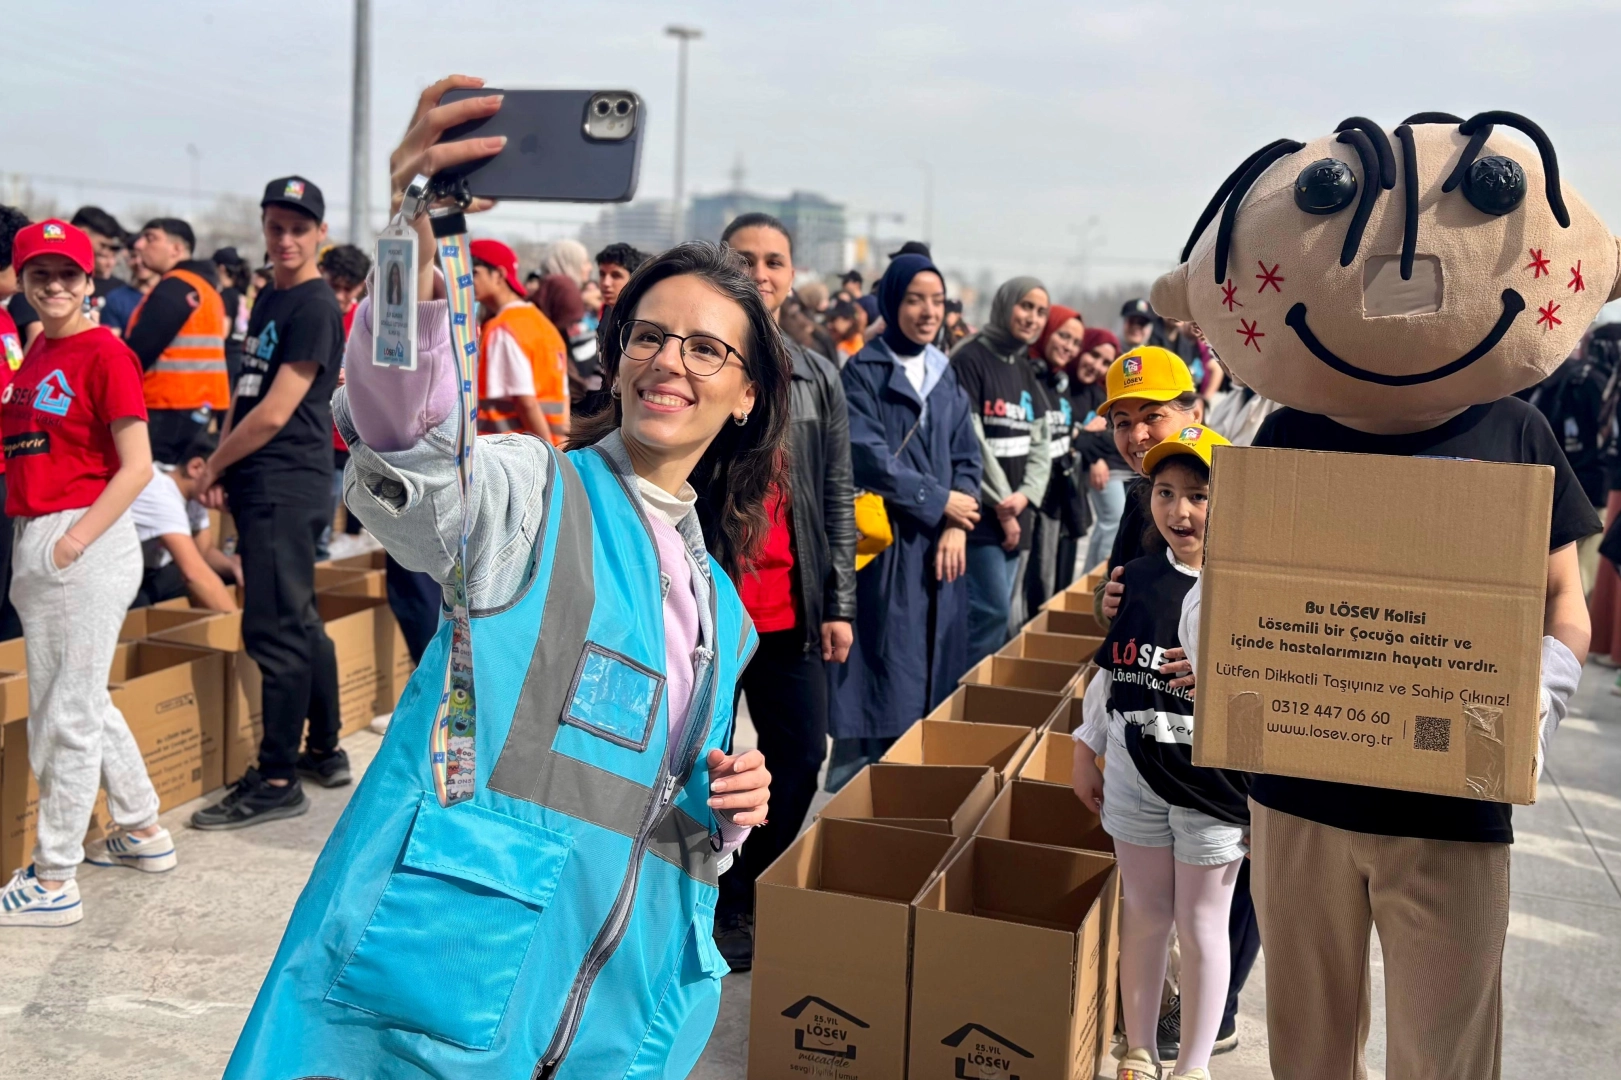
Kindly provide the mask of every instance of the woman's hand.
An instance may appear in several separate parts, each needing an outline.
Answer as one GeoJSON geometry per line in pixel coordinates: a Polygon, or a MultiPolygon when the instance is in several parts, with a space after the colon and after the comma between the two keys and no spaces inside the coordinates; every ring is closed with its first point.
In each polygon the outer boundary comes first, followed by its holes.
{"type": "Polygon", "coordinates": [[[943,514],[950,524],[969,530],[976,525],[980,517],[979,501],[976,497],[953,489],[948,495],[943,514]]]}
{"type": "Polygon", "coordinates": [[[966,571],[966,530],[958,526],[947,526],[941,533],[936,545],[935,564],[937,579],[943,582],[953,582],[966,571]]]}
{"type": "Polygon", "coordinates": [[[1185,689],[1190,700],[1194,697],[1195,676],[1192,667],[1192,663],[1186,657],[1185,649],[1181,647],[1165,650],[1164,661],[1159,668],[1160,675],[1172,677],[1168,684],[1169,688],[1174,690],[1185,689]]]}
{"type": "Polygon", "coordinates": [[[845,663],[853,642],[853,630],[850,622],[845,620],[832,620],[821,623],[821,654],[824,662],[845,663]]]}
{"type": "MultiPolygon", "coordinates": [[[[446,130],[464,122],[488,117],[499,110],[502,99],[498,94],[465,99],[441,106],[438,102],[448,90],[482,87],[484,79],[454,74],[438,81],[423,91],[405,137],[390,155],[391,191],[391,212],[399,211],[406,188],[418,173],[431,177],[444,169],[494,155],[505,146],[505,136],[481,137],[445,143],[437,142],[446,130]]],[[[433,297],[433,269],[436,247],[428,215],[422,214],[411,223],[419,237],[418,254],[419,298],[433,297]]],[[[465,212],[483,211],[494,205],[491,199],[475,199],[465,212]]]]}
{"type": "Polygon", "coordinates": [[[1077,797],[1086,808],[1095,813],[1101,813],[1103,798],[1103,776],[1097,764],[1097,756],[1083,740],[1075,739],[1074,743],[1072,771],[1072,787],[1077,797]]]}
{"type": "Polygon", "coordinates": [[[64,570],[79,559],[84,554],[84,547],[71,538],[68,534],[64,533],[52,547],[52,558],[53,566],[59,571],[64,570]]]}
{"type": "Polygon", "coordinates": [[[1125,588],[1120,580],[1123,575],[1123,567],[1117,566],[1111,572],[1109,581],[1105,584],[1101,608],[1102,614],[1111,621],[1118,617],[1119,612],[1123,599],[1125,588]]]}
{"type": "Polygon", "coordinates": [[[998,516],[1004,519],[1015,518],[1024,512],[1030,505],[1030,499],[1022,493],[1015,492],[998,503],[996,509],[998,516]]]}
{"type": "Polygon", "coordinates": [[[1103,491],[1109,482],[1110,474],[1110,467],[1106,461],[1099,459],[1090,466],[1088,472],[1089,485],[1096,491],[1103,491]]]}
{"type": "Polygon", "coordinates": [[[1108,430],[1108,422],[1106,418],[1095,414],[1091,419],[1083,425],[1083,431],[1095,433],[1108,430]]]}
{"type": "Polygon", "coordinates": [[[753,826],[765,824],[768,814],[770,774],[766,768],[764,756],[756,749],[737,756],[729,756],[716,749],[709,752],[707,763],[711,778],[709,806],[736,826],[753,826]]]}
{"type": "MultiPolygon", "coordinates": [[[[1013,551],[1018,548],[1021,532],[1018,516],[1001,516],[1001,524],[1004,534],[1004,540],[1001,546],[1004,550],[1013,551]]],[[[998,512],[1000,517],[1000,508],[998,512]]]]}

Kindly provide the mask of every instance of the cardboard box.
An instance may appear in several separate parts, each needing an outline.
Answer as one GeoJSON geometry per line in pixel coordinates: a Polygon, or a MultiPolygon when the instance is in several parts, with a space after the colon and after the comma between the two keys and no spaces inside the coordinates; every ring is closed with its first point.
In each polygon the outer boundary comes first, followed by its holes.
{"type": "Polygon", "coordinates": [[[813,823],[756,881],[755,945],[750,1002],[748,1078],[762,1080],[799,1076],[863,1080],[896,1080],[906,1075],[909,968],[913,901],[955,843],[950,836],[889,827],[881,824],[824,818],[813,823]]]}
{"type": "Polygon", "coordinates": [[[330,560],[330,565],[337,568],[353,570],[369,570],[382,571],[386,569],[386,553],[383,549],[379,548],[367,552],[338,559],[330,560]]]}
{"type": "Polygon", "coordinates": [[[1523,804],[1535,801],[1540,666],[1553,479],[1551,466],[1224,447],[1215,457],[1202,603],[1193,760],[1202,765],[1523,804]]]}
{"type": "MultiPolygon", "coordinates": [[[[1083,702],[1080,695],[1076,695],[1065,702],[1051,717],[1048,726],[1049,731],[1071,734],[1083,723],[1083,702]]],[[[1095,669],[1085,673],[1088,681],[1095,673],[1095,669]]]]}
{"type": "Polygon", "coordinates": [[[1042,611],[1092,615],[1094,608],[1095,585],[1091,588],[1082,588],[1077,584],[1050,597],[1042,606],[1042,611]]]}
{"type": "Polygon", "coordinates": [[[973,835],[1113,854],[1113,841],[1103,829],[1100,816],[1082,805],[1070,789],[1029,779],[1016,778],[1004,786],[983,818],[973,830],[973,835]]]}
{"type": "Polygon", "coordinates": [[[960,678],[959,685],[974,684],[1011,687],[1059,693],[1067,692],[1078,674],[1081,665],[992,655],[984,658],[960,678]]]}
{"type": "Polygon", "coordinates": [[[1084,610],[1045,610],[1039,613],[1023,627],[1023,631],[1065,634],[1102,639],[1107,633],[1107,629],[1095,618],[1089,602],[1084,610]]]}
{"type": "Polygon", "coordinates": [[[877,763],[864,768],[841,789],[820,811],[818,817],[832,819],[872,820],[882,824],[961,837],[968,834],[988,810],[996,794],[998,783],[995,771],[987,766],[910,765],[877,763]]]}
{"type": "Polygon", "coordinates": [[[222,783],[233,783],[256,764],[262,735],[262,682],[258,666],[244,651],[241,630],[241,612],[225,613],[202,613],[204,617],[187,621],[156,633],[152,640],[209,649],[222,654],[224,697],[222,720],[223,766],[222,783]]]}
{"type": "Polygon", "coordinates": [[[380,710],[381,699],[392,685],[392,666],[395,626],[392,614],[385,601],[378,597],[327,592],[317,594],[317,607],[337,652],[341,727],[341,734],[346,735],[366,727],[379,712],[392,710],[393,700],[380,710]],[[391,674],[386,681],[383,676],[385,662],[391,674]]]}
{"type": "Polygon", "coordinates": [[[187,606],[183,608],[171,607],[153,607],[131,609],[126,615],[119,634],[119,642],[131,642],[151,637],[164,631],[207,617],[209,612],[187,606]]]}
{"type": "Polygon", "coordinates": [[[317,593],[336,592],[352,595],[386,598],[386,583],[384,571],[380,569],[360,569],[330,565],[317,565],[315,569],[315,585],[317,593]]]}
{"type": "Polygon", "coordinates": [[[1060,786],[1066,790],[1071,790],[1074,747],[1074,740],[1069,734],[1049,730],[1040,734],[1030,754],[1015,774],[1019,779],[1060,786]]]}
{"type": "Polygon", "coordinates": [[[1023,630],[998,651],[996,655],[1059,662],[1077,666],[1086,664],[1094,658],[1103,641],[1101,637],[1092,637],[1023,630]]]}
{"type": "Polygon", "coordinates": [[[13,871],[31,860],[34,841],[34,823],[37,812],[38,790],[29,765],[26,719],[18,718],[6,722],[0,729],[0,875],[8,879],[13,871]]]}
{"type": "Polygon", "coordinates": [[[1011,687],[974,684],[960,685],[924,719],[973,723],[988,723],[1041,728],[1067,699],[1055,693],[1011,687]]]}
{"type": "Polygon", "coordinates": [[[1095,1076],[1101,1040],[1099,1007],[1108,932],[1117,919],[1115,860],[1102,854],[976,836],[963,845],[915,903],[909,1069],[912,1078],[1018,1077],[1022,1080],[1089,1080],[1095,1076]]]}
{"type": "Polygon", "coordinates": [[[29,690],[24,639],[20,637],[0,642],[0,726],[26,717],[29,710],[29,690]]]}
{"type": "Polygon", "coordinates": [[[1035,742],[1036,732],[1030,728],[982,723],[965,723],[925,719],[914,723],[881,758],[881,762],[914,765],[960,765],[987,766],[996,770],[1000,781],[1010,779],[1035,742]]]}

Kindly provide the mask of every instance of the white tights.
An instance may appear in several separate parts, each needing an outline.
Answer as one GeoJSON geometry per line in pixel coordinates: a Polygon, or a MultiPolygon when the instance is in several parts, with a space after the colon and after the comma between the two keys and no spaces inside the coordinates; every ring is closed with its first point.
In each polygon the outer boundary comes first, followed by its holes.
{"type": "Polygon", "coordinates": [[[1181,947],[1181,1042],[1176,1074],[1195,1068],[1207,1068],[1226,1000],[1230,976],[1229,911],[1240,862],[1200,867],[1174,861],[1172,847],[1144,847],[1116,840],[1115,847],[1122,878],[1124,901],[1121,923],[1120,973],[1128,1047],[1148,1049],[1157,1058],[1156,1029],[1173,920],[1181,947]]]}

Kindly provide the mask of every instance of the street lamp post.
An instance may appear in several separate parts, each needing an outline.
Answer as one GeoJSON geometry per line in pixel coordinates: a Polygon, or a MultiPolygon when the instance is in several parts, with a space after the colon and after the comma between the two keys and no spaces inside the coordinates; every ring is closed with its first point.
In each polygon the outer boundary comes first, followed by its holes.
{"type": "Polygon", "coordinates": [[[354,0],[354,37],[350,163],[350,202],[349,241],[357,245],[363,244],[370,225],[369,209],[370,147],[369,121],[370,57],[370,0],[354,0]]]}
{"type": "Polygon", "coordinates": [[[687,75],[688,46],[690,41],[702,36],[702,30],[690,26],[670,25],[665,28],[666,35],[678,39],[678,84],[672,225],[674,231],[673,240],[678,243],[685,238],[684,187],[684,169],[686,130],[687,75]]]}
{"type": "Polygon", "coordinates": [[[200,151],[195,144],[187,143],[185,150],[190,160],[190,211],[194,219],[198,215],[200,206],[199,196],[200,182],[200,151]]]}
{"type": "Polygon", "coordinates": [[[922,222],[922,240],[927,246],[933,244],[934,188],[934,167],[932,163],[919,161],[917,166],[924,172],[924,202],[922,222]]]}

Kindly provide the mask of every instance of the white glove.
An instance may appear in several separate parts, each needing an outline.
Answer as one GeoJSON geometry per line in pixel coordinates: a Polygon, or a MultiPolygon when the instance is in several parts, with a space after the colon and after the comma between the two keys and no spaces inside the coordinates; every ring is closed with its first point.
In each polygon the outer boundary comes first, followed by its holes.
{"type": "Polygon", "coordinates": [[[1569,699],[1575,693],[1583,669],[1569,648],[1553,636],[1543,636],[1541,651],[1541,677],[1539,711],[1539,743],[1536,775],[1540,780],[1547,757],[1552,738],[1569,710],[1569,699]]]}

